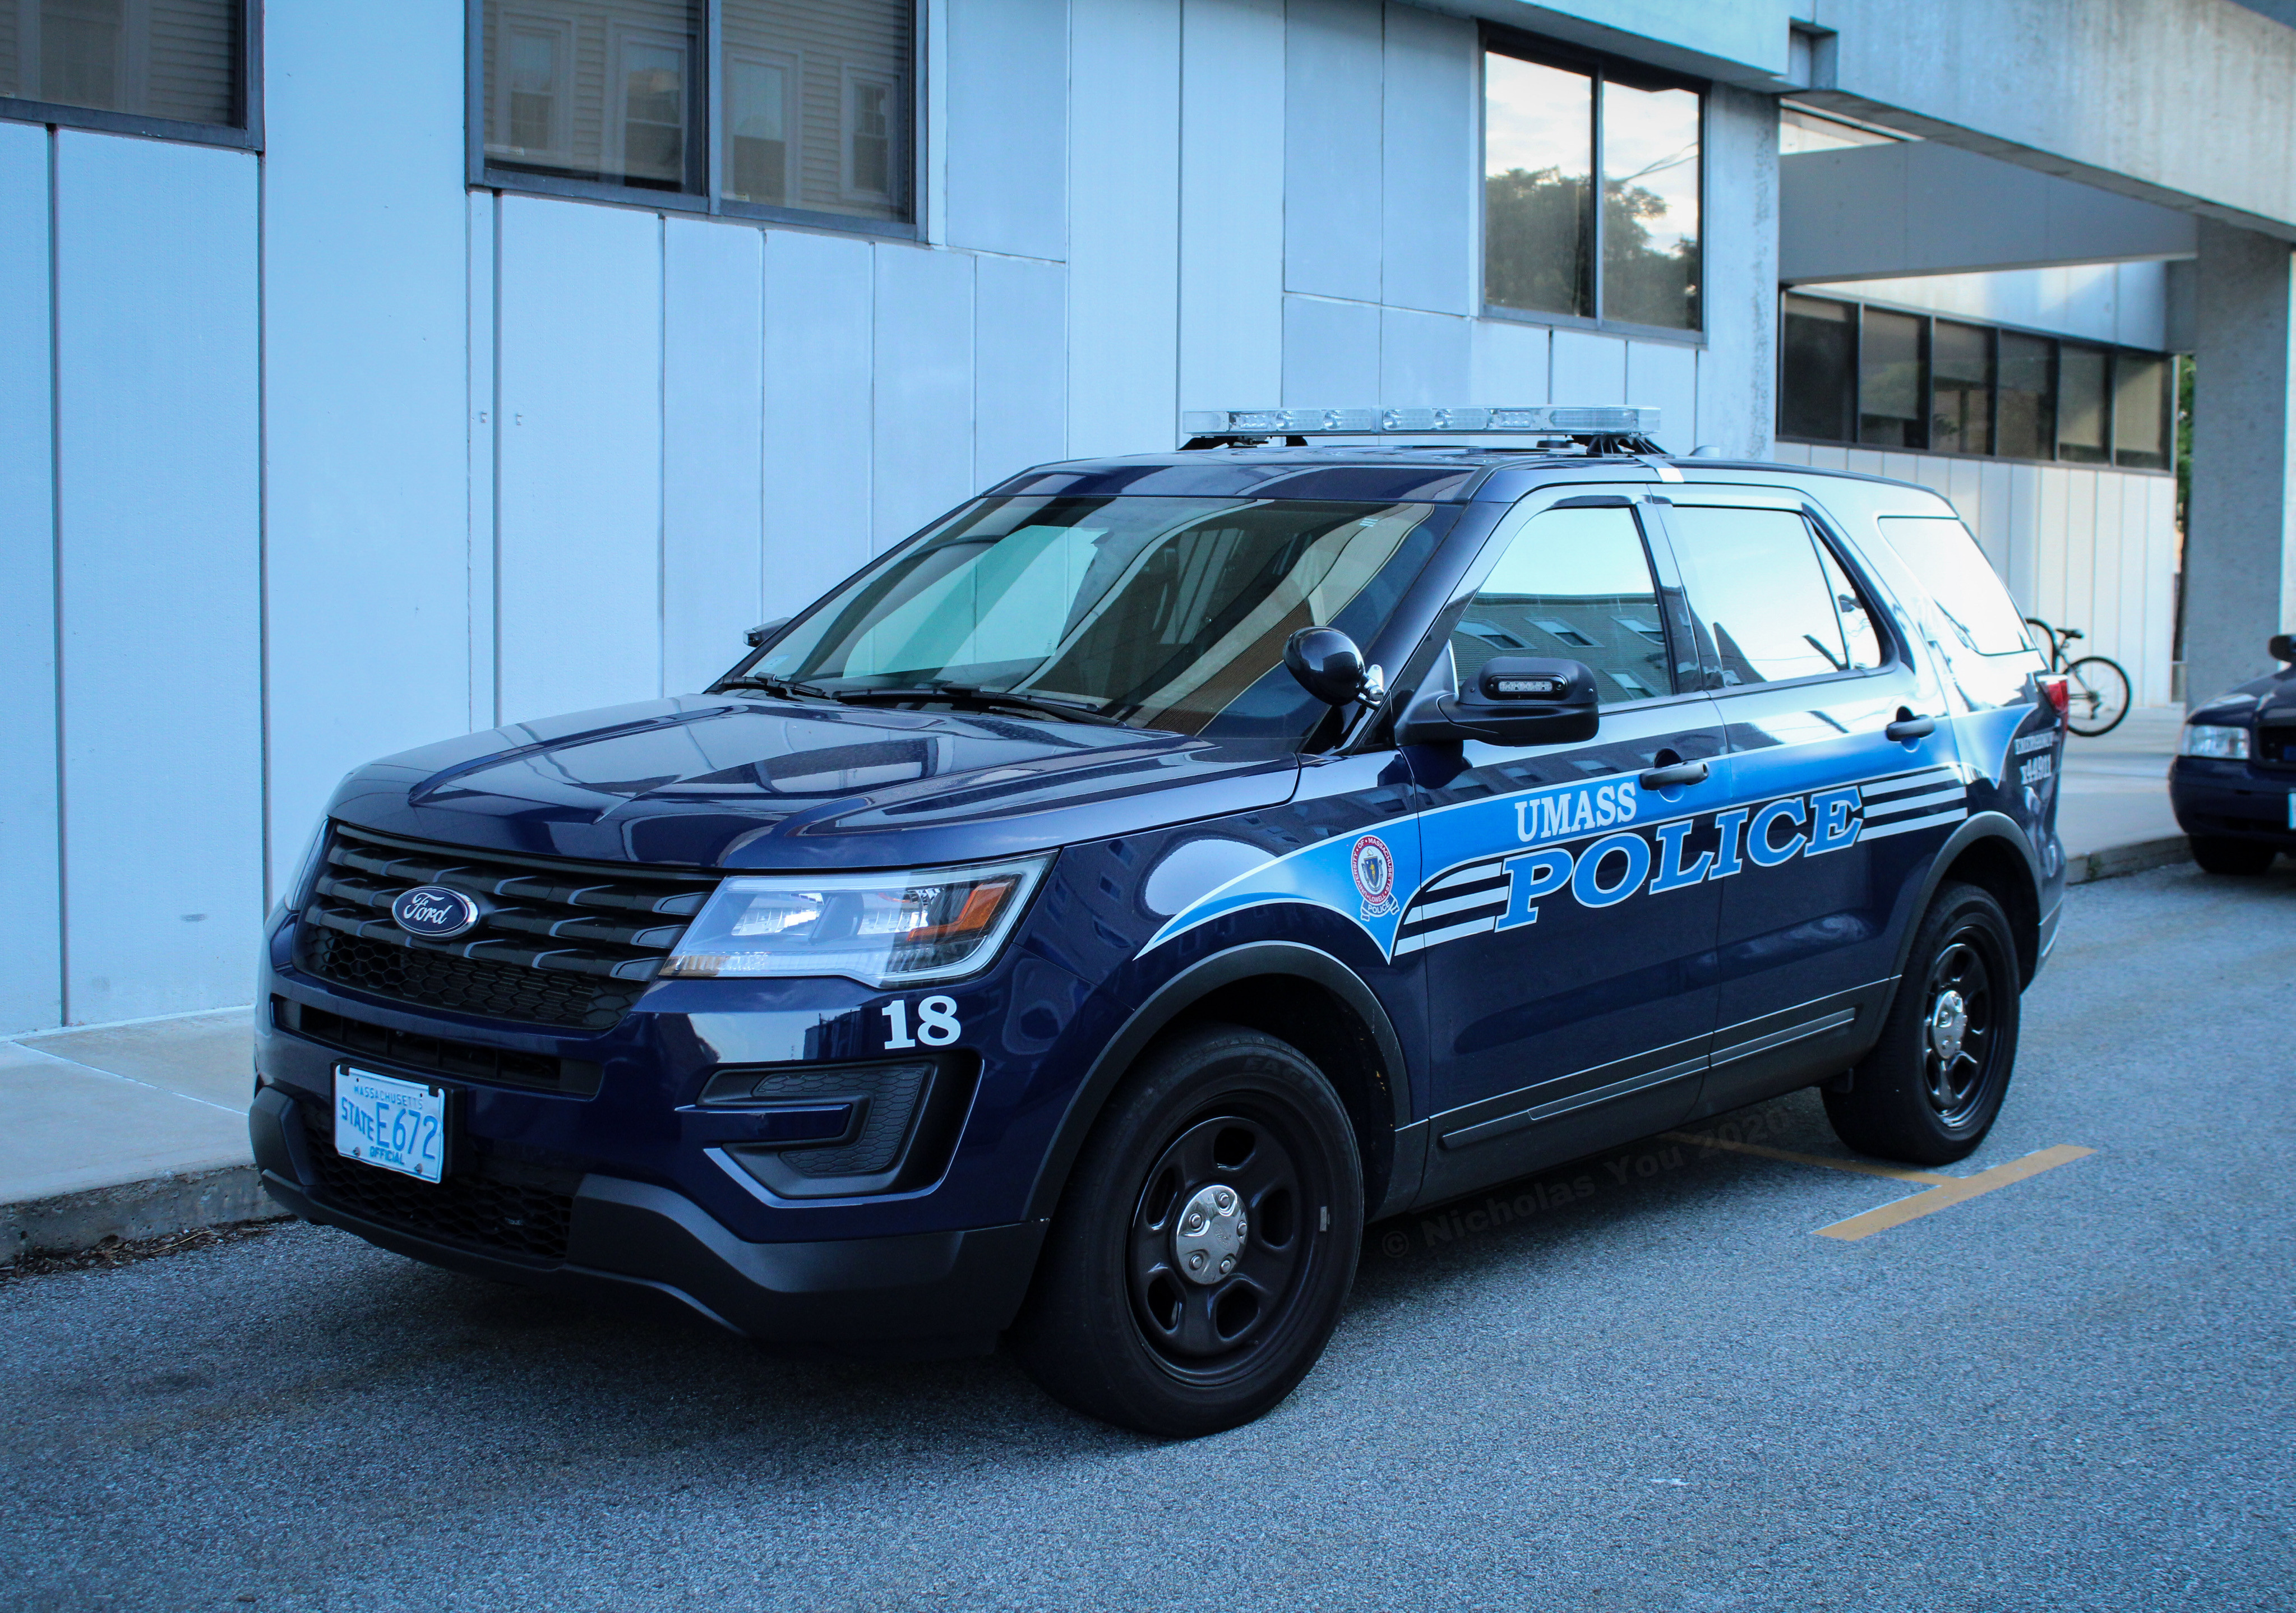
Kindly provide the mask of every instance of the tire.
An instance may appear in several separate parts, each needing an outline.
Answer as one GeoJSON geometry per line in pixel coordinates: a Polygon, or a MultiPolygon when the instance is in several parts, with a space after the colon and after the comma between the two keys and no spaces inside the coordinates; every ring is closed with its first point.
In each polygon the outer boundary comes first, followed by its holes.
{"type": "Polygon", "coordinates": [[[2098,737],[2113,730],[2125,717],[2131,705],[2131,685],[2126,672],[2118,663],[2105,657],[2087,657],[2071,662],[2065,670],[2070,694],[2067,723],[2072,733],[2086,737],[2098,737]]]}
{"type": "Polygon", "coordinates": [[[2016,950],[2007,919],[1989,892],[1955,881],[1941,888],[1923,920],[1877,1044],[1853,1073],[1849,1091],[1822,1090],[1828,1118],[1841,1141],[1857,1151],[1920,1165],[1943,1165],[1964,1159],[1980,1144],[1998,1115],[2013,1066],[2020,1020],[2021,985],[2016,950]],[[1948,992],[1958,1002],[1960,1029],[1956,1025],[1948,992]]]}
{"type": "Polygon", "coordinates": [[[1030,1295],[1007,1341],[1025,1369],[1055,1399],[1081,1412],[1150,1435],[1193,1438],[1250,1422],[1283,1401],[1320,1357],[1351,1288],[1362,1232],[1363,1184],[1356,1137],[1337,1096],[1313,1063],[1291,1044],[1238,1027],[1211,1026],[1190,1028],[1157,1044],[1112,1096],[1076,1163],[1056,1213],[1030,1295]],[[1211,1211],[1208,1232],[1190,1241],[1191,1206],[1211,1211]],[[1217,1236],[1238,1216],[1244,1222],[1240,1246],[1217,1236]],[[1210,1277],[1186,1274],[1192,1256],[1211,1263],[1210,1277]]]}
{"type": "Polygon", "coordinates": [[[2277,854],[2270,843],[2224,837],[2195,835],[2189,839],[2194,861],[2203,871],[2211,874],[2231,876],[2257,876],[2269,870],[2277,854]]]}

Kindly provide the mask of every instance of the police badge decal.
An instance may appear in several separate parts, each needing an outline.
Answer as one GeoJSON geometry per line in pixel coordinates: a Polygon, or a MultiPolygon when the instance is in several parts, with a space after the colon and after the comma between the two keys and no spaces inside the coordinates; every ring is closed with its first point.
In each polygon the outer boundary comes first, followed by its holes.
{"type": "Polygon", "coordinates": [[[1396,913],[1398,905],[1394,891],[1395,864],[1391,853],[1382,839],[1376,835],[1367,834],[1359,837],[1353,846],[1350,861],[1353,878],[1359,893],[1361,918],[1367,921],[1396,913]]]}

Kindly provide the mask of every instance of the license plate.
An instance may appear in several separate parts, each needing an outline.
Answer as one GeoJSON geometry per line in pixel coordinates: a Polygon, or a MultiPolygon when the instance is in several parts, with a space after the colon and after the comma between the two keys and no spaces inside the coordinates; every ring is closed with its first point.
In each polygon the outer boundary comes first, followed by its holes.
{"type": "Polygon", "coordinates": [[[334,1081],[335,1145],[339,1154],[435,1183],[442,1180],[447,1139],[446,1093],[443,1089],[340,1065],[334,1081]]]}

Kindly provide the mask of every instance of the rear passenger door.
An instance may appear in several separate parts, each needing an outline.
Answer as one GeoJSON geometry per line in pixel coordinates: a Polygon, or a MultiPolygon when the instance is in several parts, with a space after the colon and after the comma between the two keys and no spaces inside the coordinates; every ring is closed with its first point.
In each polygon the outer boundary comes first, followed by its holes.
{"type": "Polygon", "coordinates": [[[1898,933],[1928,861],[1966,809],[1941,687],[1880,605],[1881,596],[1849,550],[1793,494],[1699,488],[1665,512],[1728,741],[1728,799],[1710,879],[1720,893],[1718,1026],[1699,1113],[1736,1107],[1843,1069],[1870,1044],[1887,1000],[1898,933]]]}
{"type": "Polygon", "coordinates": [[[1423,1193],[1433,1197],[1504,1179],[1678,1121],[1695,1098],[1716,1008],[1710,963],[1718,929],[1718,891],[1681,872],[1698,849],[1682,839],[1690,817],[1722,793],[1722,738],[1670,561],[1646,543],[1640,501],[1627,495],[1587,492],[1500,528],[1484,558],[1485,572],[1451,608],[1439,655],[1465,687],[1494,656],[1569,658],[1592,668],[1602,700],[1599,732],[1585,742],[1515,748],[1480,743],[1405,748],[1428,805],[1421,818],[1423,881],[1407,901],[1396,938],[1397,962],[1422,958],[1430,1028],[1433,1119],[1423,1193]],[[1697,782],[1646,790],[1642,774],[1671,763],[1704,764],[1697,782]]]}

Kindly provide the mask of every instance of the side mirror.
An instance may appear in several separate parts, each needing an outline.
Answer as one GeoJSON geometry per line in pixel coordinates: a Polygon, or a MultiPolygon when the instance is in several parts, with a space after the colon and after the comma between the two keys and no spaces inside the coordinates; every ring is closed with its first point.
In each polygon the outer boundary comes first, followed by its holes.
{"type": "Polygon", "coordinates": [[[2273,636],[2268,642],[2267,652],[2282,663],[2296,664],[2296,635],[2284,634],[2273,636]]]}
{"type": "Polygon", "coordinates": [[[1397,740],[1403,744],[1447,743],[1471,739],[1508,747],[1582,741],[1595,737],[1600,723],[1594,672],[1581,662],[1562,659],[1500,656],[1484,663],[1470,690],[1427,689],[1411,701],[1397,725],[1397,740]]]}
{"type": "Polygon", "coordinates": [[[1360,650],[1348,635],[1328,626],[1300,629],[1288,637],[1283,652],[1284,666],[1303,688],[1326,705],[1338,706],[1356,700],[1374,705],[1382,694],[1380,668],[1365,668],[1360,650]]]}
{"type": "Polygon", "coordinates": [[[794,618],[785,617],[773,619],[746,630],[743,636],[747,643],[752,648],[760,647],[794,618]]]}

